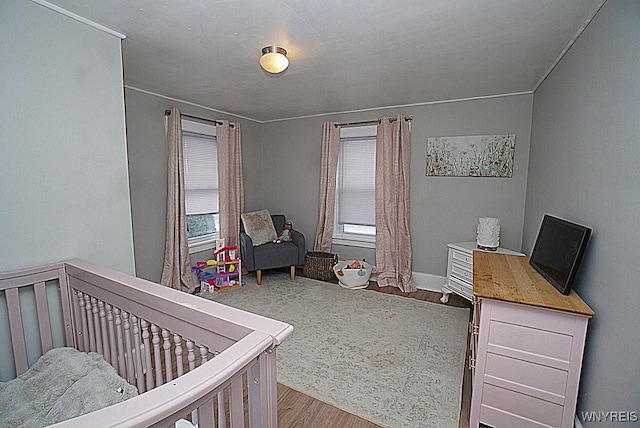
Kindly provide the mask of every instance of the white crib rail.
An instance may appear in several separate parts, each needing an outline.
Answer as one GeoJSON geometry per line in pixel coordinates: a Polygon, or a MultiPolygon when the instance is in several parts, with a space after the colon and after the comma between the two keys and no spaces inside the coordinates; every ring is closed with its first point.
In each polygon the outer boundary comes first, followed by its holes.
{"type": "Polygon", "coordinates": [[[272,399],[268,397],[269,391],[259,391],[257,386],[265,384],[269,390],[270,366],[274,357],[266,350],[272,345],[272,337],[256,331],[230,347],[216,358],[168,383],[122,403],[52,426],[55,427],[85,427],[89,426],[112,427],[156,426],[161,427],[173,426],[176,421],[195,412],[199,427],[245,426],[243,395],[243,373],[249,375],[249,427],[277,427],[276,413],[270,408],[272,399]],[[228,406],[218,400],[219,394],[226,392],[230,396],[228,406]]]}
{"type": "MultiPolygon", "coordinates": [[[[30,319],[29,314],[23,314],[23,306],[21,302],[20,289],[32,289],[34,294],[36,310],[35,315],[38,327],[37,332],[39,336],[39,355],[32,357],[32,363],[38,357],[54,347],[52,331],[60,326],[52,325],[46,289],[49,281],[57,281],[59,287],[65,287],[66,276],[63,263],[56,264],[12,272],[0,273],[0,290],[3,294],[7,309],[7,320],[9,328],[10,343],[12,351],[16,377],[28,369],[29,363],[27,352],[27,340],[25,334],[24,318],[30,319]]],[[[64,330],[65,343],[70,343],[73,337],[70,323],[65,323],[64,330]]],[[[68,306],[62,305],[63,318],[68,321],[70,313],[68,306]]]]}
{"type": "Polygon", "coordinates": [[[57,279],[60,288],[66,345],[85,351],[99,352],[129,382],[136,385],[141,395],[123,403],[64,422],[59,426],[171,426],[177,420],[188,416],[201,427],[245,426],[243,395],[248,395],[249,426],[276,426],[276,391],[275,348],[293,331],[290,325],[235,309],[193,296],[76,259],[59,264],[0,275],[0,291],[4,291],[7,302],[10,333],[17,375],[28,369],[19,287],[33,287],[35,296],[42,354],[53,347],[52,330],[45,289],[45,282],[57,279]]]}

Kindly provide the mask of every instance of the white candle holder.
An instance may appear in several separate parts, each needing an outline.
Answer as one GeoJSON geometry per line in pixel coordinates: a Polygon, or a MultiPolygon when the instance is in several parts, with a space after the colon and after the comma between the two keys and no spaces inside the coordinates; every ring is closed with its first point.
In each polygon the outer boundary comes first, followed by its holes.
{"type": "Polygon", "coordinates": [[[477,230],[477,247],[480,249],[492,251],[496,251],[499,246],[500,224],[500,219],[489,217],[479,218],[477,230]]]}

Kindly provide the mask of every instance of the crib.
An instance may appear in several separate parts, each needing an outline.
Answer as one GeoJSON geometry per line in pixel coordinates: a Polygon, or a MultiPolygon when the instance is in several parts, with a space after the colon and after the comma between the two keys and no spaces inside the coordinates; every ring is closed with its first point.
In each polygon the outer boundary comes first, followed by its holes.
{"type": "Polygon", "coordinates": [[[118,272],[80,259],[74,259],[46,266],[0,274],[0,300],[6,301],[6,311],[0,310],[0,329],[7,330],[13,364],[3,355],[3,368],[6,378],[7,364],[16,376],[24,372],[43,354],[54,347],[72,347],[84,352],[96,352],[115,368],[119,375],[137,388],[140,395],[118,404],[53,425],[62,427],[111,426],[146,427],[173,427],[177,421],[186,419],[200,427],[277,427],[276,348],[294,331],[291,325],[226,306],[118,272]]]}

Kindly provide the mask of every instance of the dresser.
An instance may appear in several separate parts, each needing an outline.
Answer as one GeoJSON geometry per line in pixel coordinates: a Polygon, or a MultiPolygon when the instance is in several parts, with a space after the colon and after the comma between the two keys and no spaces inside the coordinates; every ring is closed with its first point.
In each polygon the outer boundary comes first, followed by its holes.
{"type": "Polygon", "coordinates": [[[474,311],[471,329],[470,352],[470,367],[472,371],[472,395],[469,427],[476,428],[481,423],[494,427],[573,427],[588,319],[594,315],[592,309],[573,291],[567,296],[561,294],[529,265],[528,257],[504,254],[491,254],[477,251],[473,259],[474,311]]]}
{"type": "MultiPolygon", "coordinates": [[[[453,292],[471,301],[473,294],[473,255],[474,251],[486,251],[477,249],[477,242],[464,242],[460,243],[452,243],[448,245],[447,283],[442,287],[442,292],[441,303],[447,303],[449,299],[449,294],[453,292]]],[[[499,247],[496,251],[487,251],[486,252],[506,254],[522,254],[514,251],[499,247]]]]}

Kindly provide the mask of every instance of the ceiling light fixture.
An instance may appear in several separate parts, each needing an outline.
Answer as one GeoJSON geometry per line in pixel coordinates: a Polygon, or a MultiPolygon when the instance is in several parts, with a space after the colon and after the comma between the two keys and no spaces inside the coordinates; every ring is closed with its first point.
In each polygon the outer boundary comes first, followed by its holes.
{"type": "Polygon", "coordinates": [[[273,45],[262,48],[262,55],[259,62],[262,68],[269,73],[276,74],[280,73],[287,69],[289,62],[288,58],[286,57],[287,51],[281,47],[273,45]]]}

